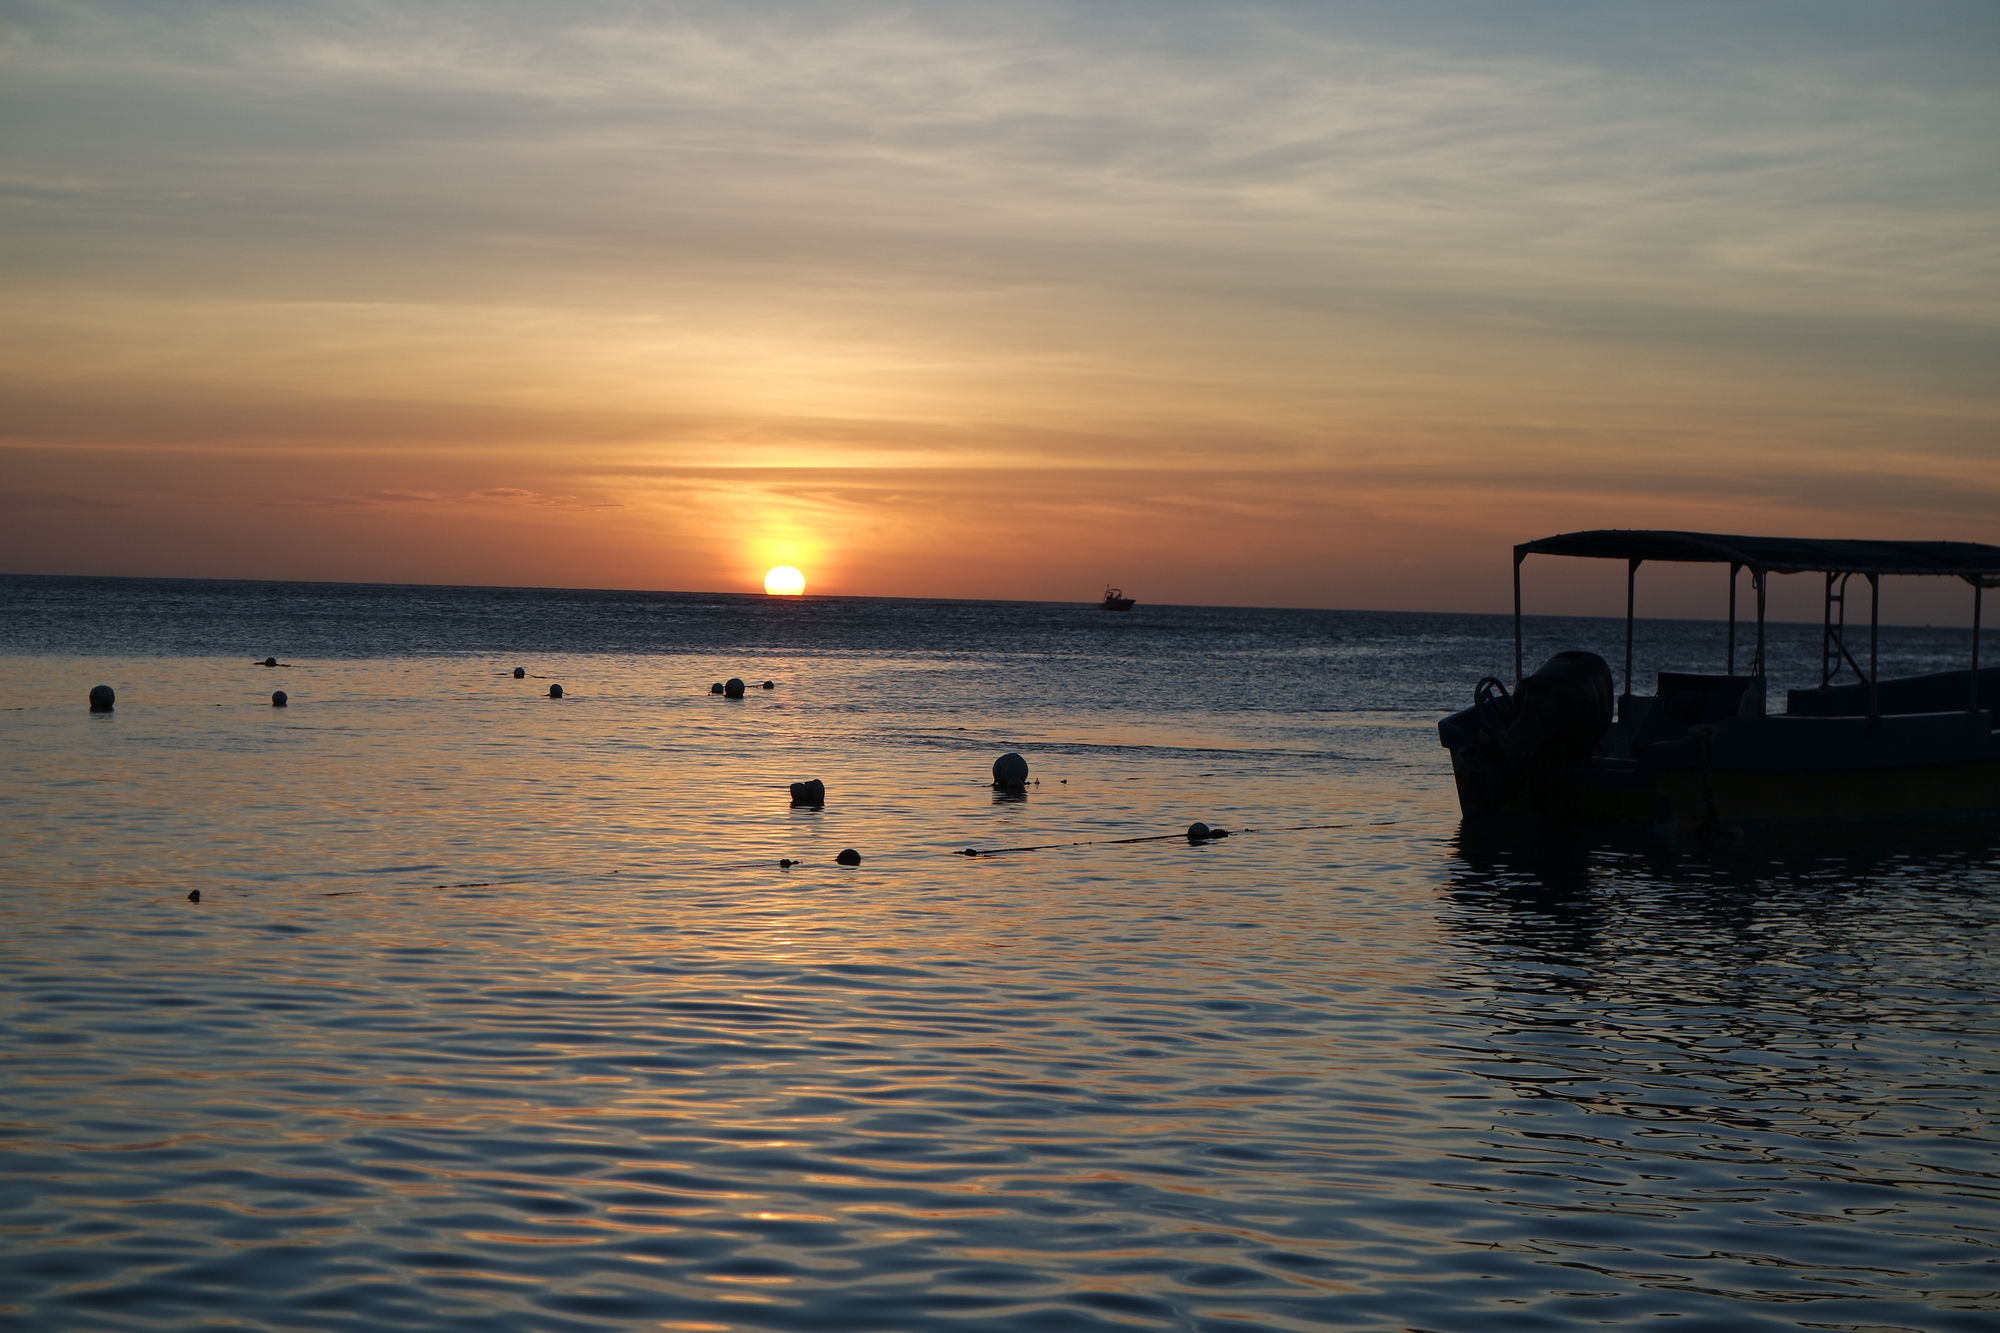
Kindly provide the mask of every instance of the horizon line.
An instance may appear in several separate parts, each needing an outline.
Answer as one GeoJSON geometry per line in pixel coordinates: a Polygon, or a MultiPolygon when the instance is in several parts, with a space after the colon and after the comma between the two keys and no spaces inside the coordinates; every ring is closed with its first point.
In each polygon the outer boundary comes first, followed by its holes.
{"type": "MultiPolygon", "coordinates": [[[[681,589],[608,588],[561,585],[479,584],[350,580],[32,572],[0,571],[0,579],[96,579],[138,582],[186,582],[297,585],[319,587],[396,588],[496,592],[579,593],[683,597],[725,597],[757,602],[794,602],[860,600],[1008,606],[1097,607],[1096,601],[959,597],[926,597],[854,593],[810,593],[776,595],[757,590],[736,591],[681,589]]],[[[1172,610],[1302,612],[1345,615],[1472,616],[1509,620],[1512,611],[1427,610],[1152,602],[1140,600],[1134,606],[1172,610]]],[[[1600,620],[1621,624],[1626,617],[1620,614],[1526,612],[1522,620],[1600,620]]],[[[1727,617],[1634,615],[1634,621],[1727,624],[1727,617]]],[[[1972,630],[1974,626],[1885,619],[1882,624],[1902,628],[1938,628],[1972,630]]],[[[1810,627],[1823,625],[1823,621],[1766,619],[1764,624],[1810,627]]],[[[1755,626],[1755,617],[1738,617],[1736,624],[1755,626]]],[[[1996,628],[1993,624],[1978,627],[1982,638],[1996,628]]]]}

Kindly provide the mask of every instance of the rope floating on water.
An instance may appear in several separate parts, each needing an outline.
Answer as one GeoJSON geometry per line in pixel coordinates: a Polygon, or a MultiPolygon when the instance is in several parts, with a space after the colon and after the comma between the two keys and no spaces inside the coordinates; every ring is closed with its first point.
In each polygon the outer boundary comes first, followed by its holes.
{"type": "MultiPolygon", "coordinates": [[[[1208,837],[1193,836],[1188,832],[1145,835],[988,849],[966,848],[951,855],[974,859],[1049,850],[1060,850],[1099,846],[1122,846],[1159,842],[1184,841],[1203,844],[1229,837],[1304,831],[1344,830],[1395,826],[1408,823],[1443,822],[1439,821],[1390,819],[1380,820],[1250,828],[1235,830],[1212,830],[1208,837]]],[[[420,886],[432,890],[470,889],[508,886],[514,881],[480,881],[420,886]]],[[[841,853],[841,857],[853,856],[852,862],[836,858],[837,865],[859,864],[860,856],[849,849],[841,853]]],[[[782,870],[803,865],[801,860],[783,857],[777,864],[782,870]]],[[[323,897],[349,896],[366,890],[322,892],[323,897]]],[[[753,866],[733,864],[730,868],[747,869],[753,866]]]]}
{"type": "Polygon", "coordinates": [[[1074,842],[988,849],[967,848],[955,854],[975,858],[1028,852],[1096,846],[1128,845],[1164,841],[1186,841],[1207,842],[1219,837],[1298,831],[1331,830],[1391,826],[1403,822],[1399,820],[1374,821],[1284,826],[1261,829],[1248,828],[1232,831],[1215,830],[1209,838],[1192,837],[1186,832],[1119,838],[1085,840],[1074,842]]]}

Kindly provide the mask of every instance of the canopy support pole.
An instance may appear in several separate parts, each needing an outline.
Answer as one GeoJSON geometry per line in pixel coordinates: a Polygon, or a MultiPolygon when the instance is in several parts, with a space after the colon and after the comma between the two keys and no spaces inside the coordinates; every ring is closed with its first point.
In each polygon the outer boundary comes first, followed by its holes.
{"type": "Polygon", "coordinates": [[[1978,711],[1979,691],[1979,669],[1982,604],[1984,585],[1975,580],[1972,625],[1972,644],[1968,710],[1974,712],[1978,711]]]}
{"type": "Polygon", "coordinates": [[[1869,706],[1871,718],[1880,717],[1878,683],[1880,574],[1870,572],[1866,576],[1869,582],[1871,594],[1869,692],[1869,706]]]}
{"type": "Polygon", "coordinates": [[[1767,571],[1754,567],[1752,571],[1757,607],[1755,654],[1752,673],[1761,679],[1765,676],[1765,639],[1767,571]]]}
{"type": "Polygon", "coordinates": [[[1514,554],[1513,573],[1513,635],[1515,678],[1515,688],[1519,688],[1523,675],[1522,603],[1521,588],[1521,567],[1526,555],[1517,548],[1514,554]]]}
{"type": "Polygon", "coordinates": [[[1634,625],[1635,588],[1636,572],[1642,561],[1635,558],[1628,560],[1627,594],[1626,603],[1625,638],[1624,693],[1629,699],[1632,689],[1634,625]]]}
{"type": "Polygon", "coordinates": [[[1735,676],[1738,576],[1742,565],[1736,562],[1731,562],[1729,573],[1729,585],[1726,674],[1731,677],[1735,676]]]}

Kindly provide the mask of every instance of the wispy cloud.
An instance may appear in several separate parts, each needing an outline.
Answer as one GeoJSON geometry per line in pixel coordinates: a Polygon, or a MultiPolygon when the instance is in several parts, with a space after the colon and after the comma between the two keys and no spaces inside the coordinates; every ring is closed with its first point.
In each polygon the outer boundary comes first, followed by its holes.
{"type": "Polygon", "coordinates": [[[1941,1],[1911,24],[1864,4],[1626,7],[1534,0],[1518,5],[864,4],[188,3],[23,0],[1,22],[0,282],[0,447],[56,494],[80,491],[50,459],[151,449],[200,482],[158,476],[130,493],[229,495],[389,520],[400,507],[480,523],[616,505],[633,550],[655,540],[641,514],[697,547],[726,506],[778,505],[860,540],[872,512],[918,530],[923,507],[1028,505],[1044,546],[1106,524],[1131,534],[1202,509],[1214,535],[1367,510],[1415,514],[1423,491],[1462,514],[1484,494],[1684,515],[1704,497],[1992,535],[1994,364],[2000,357],[2000,148],[1991,132],[1994,11],[1941,1]],[[667,485],[710,476],[699,503],[667,485]],[[1116,493],[1060,490],[1113,477],[1116,493]]]}
{"type": "Polygon", "coordinates": [[[112,502],[65,493],[0,491],[0,514],[20,516],[32,515],[39,516],[84,513],[116,509],[120,506],[112,502]]]}
{"type": "Polygon", "coordinates": [[[83,3],[33,9],[8,63],[39,102],[88,113],[29,140],[62,173],[179,181],[211,202],[189,225],[364,244],[389,226],[415,248],[448,234],[540,259],[663,259],[691,251],[795,269],[1074,282],[1086,268],[1115,283],[1200,257],[1230,283],[1279,276],[1306,287],[1350,282],[1718,303],[1739,308],[1894,311],[1960,318],[1988,314],[2000,254],[1988,223],[1995,200],[1985,87],[1858,78],[1851,59],[1803,43],[1780,59],[1732,62],[1719,32],[1704,61],[1609,69],[1581,58],[1436,50],[1420,28],[1355,36],[1315,11],[1273,7],[1231,15],[1040,5],[1001,15],[988,9],[422,6],[151,7],[83,3]]]}

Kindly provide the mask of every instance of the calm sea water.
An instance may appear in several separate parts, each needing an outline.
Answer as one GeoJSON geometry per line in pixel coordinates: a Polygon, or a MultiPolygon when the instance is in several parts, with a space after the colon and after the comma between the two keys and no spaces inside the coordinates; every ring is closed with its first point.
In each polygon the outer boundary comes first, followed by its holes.
{"type": "MultiPolygon", "coordinates": [[[[2000,835],[1983,827],[1820,830],[1803,839],[1704,846],[1484,844],[1461,837],[1434,721],[1512,659],[1503,618],[898,601],[116,580],[0,579],[0,1327],[31,1329],[1408,1330],[1463,1333],[1666,1324],[1689,1331],[1991,1329],[2000,1216],[1992,928],[2000,913],[2000,835]],[[986,786],[1003,750],[1026,754],[1037,784],[1010,798],[986,786]],[[1165,837],[1197,818],[1245,833],[1205,846],[1165,837]],[[823,810],[791,808],[785,784],[816,776],[830,789],[823,810]],[[118,689],[114,714],[84,710],[95,683],[118,689]],[[740,702],[707,692],[730,675],[754,686],[740,702]]],[[[1719,626],[1643,623],[1641,667],[1714,669],[1719,626]]],[[[1964,634],[1891,631],[1884,659],[1898,670],[1961,665],[1964,634]]],[[[1537,621],[1529,650],[1622,647],[1616,623],[1537,621]]],[[[1776,650],[1816,665],[1816,630],[1782,628],[1776,650]]]]}

